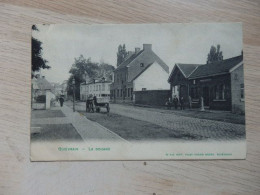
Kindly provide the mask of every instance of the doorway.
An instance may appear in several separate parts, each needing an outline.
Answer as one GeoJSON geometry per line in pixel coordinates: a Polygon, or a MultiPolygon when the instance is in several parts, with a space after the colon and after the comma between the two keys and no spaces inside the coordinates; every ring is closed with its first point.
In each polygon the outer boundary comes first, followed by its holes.
{"type": "Polygon", "coordinates": [[[209,105],[209,88],[210,87],[207,86],[203,87],[203,93],[204,105],[208,107],[209,105]]]}

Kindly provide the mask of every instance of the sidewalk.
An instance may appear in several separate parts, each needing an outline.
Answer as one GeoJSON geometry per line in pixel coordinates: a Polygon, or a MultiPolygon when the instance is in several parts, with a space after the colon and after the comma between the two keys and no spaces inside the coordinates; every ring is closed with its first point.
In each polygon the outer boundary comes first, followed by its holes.
{"type": "Polygon", "coordinates": [[[84,116],[79,114],[78,112],[73,112],[73,110],[67,106],[65,104],[61,109],[63,113],[64,113],[66,117],[73,125],[81,136],[85,141],[92,139],[105,140],[110,141],[114,141],[118,140],[125,141],[125,140],[116,134],[106,128],[95,122],[91,121],[84,116]]]}
{"type": "Polygon", "coordinates": [[[55,107],[51,109],[54,110],[61,110],[65,117],[40,118],[32,118],[31,122],[32,126],[32,127],[36,125],[61,124],[72,124],[73,126],[80,135],[84,141],[87,141],[95,139],[107,141],[127,141],[122,138],[116,134],[106,128],[95,122],[89,120],[84,116],[81,115],[77,112],[73,112],[73,110],[67,106],[65,105],[62,107],[55,107]]]}

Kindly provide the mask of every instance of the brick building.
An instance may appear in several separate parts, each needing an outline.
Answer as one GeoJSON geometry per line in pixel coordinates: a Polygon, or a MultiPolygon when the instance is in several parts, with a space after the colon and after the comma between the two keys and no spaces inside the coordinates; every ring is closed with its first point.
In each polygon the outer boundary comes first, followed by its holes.
{"type": "Polygon", "coordinates": [[[189,95],[191,98],[193,107],[200,107],[201,103],[200,100],[202,96],[203,98],[205,107],[210,109],[223,110],[227,110],[238,113],[244,113],[245,110],[244,105],[244,84],[243,61],[243,57],[242,55],[213,63],[200,65],[201,64],[176,64],[172,71],[168,80],[171,86],[171,90],[172,98],[175,94],[178,98],[183,97],[187,107],[189,103],[189,95]]]}
{"type": "Polygon", "coordinates": [[[118,66],[114,72],[113,77],[113,82],[110,89],[111,91],[111,100],[115,102],[129,102],[133,101],[135,97],[134,94],[136,91],[149,90],[153,90],[164,89],[169,90],[169,85],[166,81],[168,76],[169,71],[169,67],[152,51],[152,44],[143,44],[143,49],[135,48],[135,52],[130,52],[124,61],[118,66]],[[159,71],[157,75],[164,75],[163,78],[157,77],[157,82],[156,86],[151,84],[147,78],[150,78],[150,82],[153,75],[145,73],[151,73],[155,70],[159,71]]]}

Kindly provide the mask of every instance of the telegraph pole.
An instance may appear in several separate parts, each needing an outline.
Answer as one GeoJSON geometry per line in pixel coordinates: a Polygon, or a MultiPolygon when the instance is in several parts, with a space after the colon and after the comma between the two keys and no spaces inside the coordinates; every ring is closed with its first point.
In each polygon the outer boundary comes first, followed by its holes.
{"type": "Polygon", "coordinates": [[[73,87],[73,112],[75,112],[75,80],[74,76],[72,81],[73,87]]]}

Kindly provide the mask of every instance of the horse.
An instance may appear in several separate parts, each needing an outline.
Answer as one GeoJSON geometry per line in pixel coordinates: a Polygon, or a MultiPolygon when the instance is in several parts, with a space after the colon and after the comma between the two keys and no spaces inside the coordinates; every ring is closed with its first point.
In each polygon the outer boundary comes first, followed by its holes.
{"type": "Polygon", "coordinates": [[[93,99],[87,99],[86,104],[86,112],[92,112],[90,111],[94,112],[94,108],[93,99]]]}

